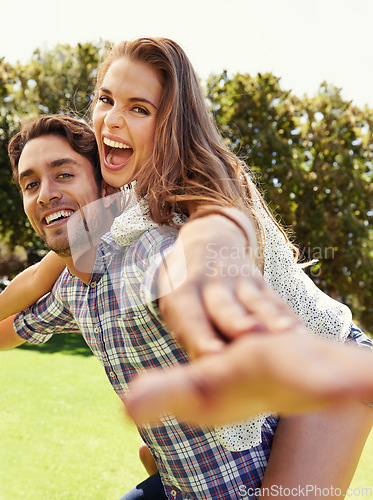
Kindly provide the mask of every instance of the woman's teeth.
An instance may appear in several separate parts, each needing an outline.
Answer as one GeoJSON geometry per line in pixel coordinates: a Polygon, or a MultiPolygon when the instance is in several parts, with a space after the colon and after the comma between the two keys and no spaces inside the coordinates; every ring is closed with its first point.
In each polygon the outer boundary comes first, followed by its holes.
{"type": "Polygon", "coordinates": [[[108,145],[109,147],[123,149],[130,149],[132,148],[128,145],[120,142],[114,141],[111,140],[105,137],[103,139],[104,144],[108,145]]]}
{"type": "Polygon", "coordinates": [[[105,156],[106,154],[106,161],[110,164],[114,166],[118,166],[124,164],[129,160],[133,153],[133,148],[129,145],[122,142],[112,140],[107,138],[108,137],[103,137],[103,142],[105,146],[104,151],[105,156]]]}

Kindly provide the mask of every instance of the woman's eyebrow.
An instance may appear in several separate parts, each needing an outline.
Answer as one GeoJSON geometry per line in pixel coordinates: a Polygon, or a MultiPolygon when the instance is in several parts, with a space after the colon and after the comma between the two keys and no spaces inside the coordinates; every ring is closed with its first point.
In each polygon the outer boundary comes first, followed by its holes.
{"type": "Polygon", "coordinates": [[[148,104],[149,104],[157,110],[158,108],[149,100],[145,98],[137,97],[127,99],[131,102],[142,102],[148,104]]]}
{"type": "MultiPolygon", "coordinates": [[[[143,97],[132,97],[127,100],[130,102],[142,102],[150,105],[156,109],[157,110],[158,110],[157,106],[152,102],[150,100],[143,97]]],[[[112,97],[112,92],[108,89],[104,87],[102,87],[101,86],[100,91],[112,97]]]]}

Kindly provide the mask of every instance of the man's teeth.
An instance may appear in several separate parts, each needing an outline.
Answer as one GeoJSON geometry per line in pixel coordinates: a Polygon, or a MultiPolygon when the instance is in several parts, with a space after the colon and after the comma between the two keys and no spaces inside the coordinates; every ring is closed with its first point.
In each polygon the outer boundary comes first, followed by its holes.
{"type": "Polygon", "coordinates": [[[63,210],[47,215],[45,218],[46,223],[49,224],[54,221],[61,218],[67,218],[73,214],[73,211],[67,210],[63,210]]]}
{"type": "Polygon", "coordinates": [[[130,149],[132,148],[128,145],[120,142],[114,141],[111,140],[105,137],[103,139],[104,144],[108,145],[110,147],[124,149],[130,149]]]}

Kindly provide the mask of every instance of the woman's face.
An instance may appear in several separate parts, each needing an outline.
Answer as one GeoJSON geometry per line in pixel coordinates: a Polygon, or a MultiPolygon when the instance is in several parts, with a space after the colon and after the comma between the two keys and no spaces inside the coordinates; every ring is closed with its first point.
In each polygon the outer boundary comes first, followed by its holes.
{"type": "Polygon", "coordinates": [[[111,186],[120,187],[136,179],[136,174],[144,163],[152,155],[157,112],[160,104],[163,89],[160,73],[147,64],[124,57],[112,63],[104,78],[98,94],[98,100],[93,113],[93,123],[99,150],[102,174],[105,181],[111,186]]]}

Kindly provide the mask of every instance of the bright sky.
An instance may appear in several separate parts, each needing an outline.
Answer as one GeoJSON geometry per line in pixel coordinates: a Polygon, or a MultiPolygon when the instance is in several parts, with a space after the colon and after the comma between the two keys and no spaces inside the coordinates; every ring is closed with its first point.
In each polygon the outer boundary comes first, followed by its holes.
{"type": "Polygon", "coordinates": [[[226,69],[232,74],[238,71],[253,74],[269,71],[280,77],[283,89],[291,89],[300,97],[305,93],[312,96],[316,93],[321,82],[325,80],[343,89],[343,96],[361,106],[367,104],[373,109],[373,0],[185,0],[181,3],[176,0],[57,0],[53,2],[46,0],[0,0],[1,13],[0,38],[0,56],[13,63],[17,60],[28,62],[35,47],[52,49],[56,43],[96,42],[101,38],[116,42],[141,36],[166,36],[174,39],[184,48],[201,78],[226,69]]]}

